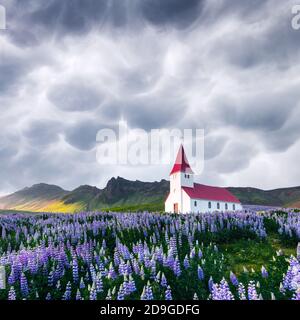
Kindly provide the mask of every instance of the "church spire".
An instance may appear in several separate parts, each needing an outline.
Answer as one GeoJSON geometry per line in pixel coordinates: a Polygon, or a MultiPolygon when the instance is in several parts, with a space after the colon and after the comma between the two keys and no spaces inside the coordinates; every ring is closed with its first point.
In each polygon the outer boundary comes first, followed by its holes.
{"type": "Polygon", "coordinates": [[[170,175],[171,175],[177,172],[182,172],[190,174],[193,174],[193,172],[189,164],[182,144],[181,144],[177,154],[176,160],[174,165],[171,171],[170,175]]]}

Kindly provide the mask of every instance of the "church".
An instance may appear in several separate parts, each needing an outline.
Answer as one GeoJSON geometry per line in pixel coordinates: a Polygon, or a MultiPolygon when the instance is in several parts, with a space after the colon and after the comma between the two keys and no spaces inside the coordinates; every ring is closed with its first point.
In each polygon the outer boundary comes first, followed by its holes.
{"type": "Polygon", "coordinates": [[[201,213],[221,211],[238,211],[243,209],[241,202],[231,193],[227,189],[223,188],[194,183],[194,174],[186,157],[183,145],[181,145],[178,152],[175,163],[170,174],[170,192],[165,202],[165,211],[169,213],[201,213]]]}

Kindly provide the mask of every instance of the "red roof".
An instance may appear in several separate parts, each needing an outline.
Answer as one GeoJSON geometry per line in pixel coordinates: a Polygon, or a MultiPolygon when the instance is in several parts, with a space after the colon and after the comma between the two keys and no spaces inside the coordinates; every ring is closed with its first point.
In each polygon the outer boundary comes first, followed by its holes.
{"type": "Polygon", "coordinates": [[[240,203],[240,201],[230,192],[226,189],[224,188],[208,186],[194,183],[194,188],[186,187],[182,187],[183,190],[187,193],[190,198],[195,199],[201,199],[226,202],[240,203]]]}
{"type": "Polygon", "coordinates": [[[177,172],[181,172],[193,174],[193,172],[189,164],[184,151],[183,145],[181,145],[178,152],[175,163],[171,171],[170,175],[175,173],[177,172]]]}

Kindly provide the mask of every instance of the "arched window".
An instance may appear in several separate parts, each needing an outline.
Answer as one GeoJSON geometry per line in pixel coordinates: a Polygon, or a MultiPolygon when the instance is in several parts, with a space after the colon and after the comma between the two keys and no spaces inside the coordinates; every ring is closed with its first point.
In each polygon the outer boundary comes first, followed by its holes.
{"type": "Polygon", "coordinates": [[[220,209],[220,203],[217,203],[217,209],[220,209]]]}
{"type": "Polygon", "coordinates": [[[208,208],[211,209],[212,205],[211,206],[211,202],[208,202],[208,208]]]}
{"type": "Polygon", "coordinates": [[[233,210],[236,210],[235,204],[233,204],[233,210]]]}
{"type": "Polygon", "coordinates": [[[197,201],[194,201],[194,205],[196,208],[197,204],[197,201]]]}
{"type": "Polygon", "coordinates": [[[225,210],[228,210],[228,204],[226,202],[225,206],[225,210]]]}

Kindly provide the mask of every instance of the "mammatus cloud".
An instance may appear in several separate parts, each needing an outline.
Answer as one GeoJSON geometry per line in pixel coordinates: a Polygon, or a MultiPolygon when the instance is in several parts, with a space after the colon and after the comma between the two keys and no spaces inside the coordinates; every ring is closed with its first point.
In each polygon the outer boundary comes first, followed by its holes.
{"type": "Polygon", "coordinates": [[[205,128],[205,168],[198,180],[208,184],[270,188],[299,185],[300,177],[298,166],[300,136],[298,120],[300,115],[299,76],[300,32],[291,28],[291,8],[295,1],[259,0],[243,1],[209,0],[151,0],[69,0],[65,1],[49,0],[46,4],[36,0],[5,0],[1,2],[7,9],[7,30],[0,30],[0,106],[1,110],[0,169],[0,194],[39,182],[55,183],[70,189],[82,184],[104,185],[111,176],[123,176],[130,179],[151,180],[168,178],[169,166],[134,167],[130,166],[100,166],[96,161],[95,139],[97,131],[103,128],[116,128],[120,119],[126,120],[131,128],[139,127],[148,131],[157,128],[205,128]]]}

